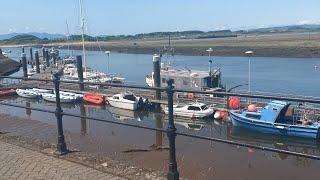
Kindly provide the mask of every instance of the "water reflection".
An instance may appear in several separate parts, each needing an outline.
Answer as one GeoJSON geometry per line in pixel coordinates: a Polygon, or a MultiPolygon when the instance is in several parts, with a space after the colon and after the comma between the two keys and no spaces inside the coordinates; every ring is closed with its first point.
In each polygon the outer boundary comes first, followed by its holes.
{"type": "MultiPolygon", "coordinates": [[[[300,138],[286,137],[278,136],[269,134],[265,134],[244,129],[237,127],[232,127],[232,130],[229,139],[243,142],[253,144],[270,147],[283,150],[298,152],[309,154],[318,155],[320,152],[320,144],[317,140],[300,138]]],[[[307,162],[311,161],[310,159],[298,157],[295,157],[296,159],[297,166],[304,164],[301,166],[306,167],[307,162]]],[[[285,160],[292,156],[285,154],[281,153],[277,153],[276,152],[277,156],[272,156],[281,160],[285,160]]]]}
{"type": "MultiPolygon", "coordinates": [[[[175,117],[175,123],[177,131],[196,135],[213,137],[246,143],[276,148],[286,150],[311,154],[320,155],[320,145],[314,140],[309,139],[289,138],[276,136],[254,132],[234,127],[230,123],[209,119],[202,121],[194,121],[190,119],[184,119],[175,117]]],[[[100,122],[84,118],[72,118],[64,115],[64,127],[68,130],[78,133],[82,136],[88,136],[93,141],[96,137],[103,142],[109,138],[113,141],[118,141],[125,144],[131,144],[139,146],[144,146],[153,149],[161,149],[166,142],[165,134],[161,132],[145,131],[140,129],[121,126],[114,126],[109,123],[100,122]],[[110,131],[114,135],[117,132],[116,136],[109,136],[110,131]]],[[[167,117],[160,113],[132,111],[109,107],[103,107],[84,104],[61,104],[64,112],[97,118],[105,119],[150,127],[163,128],[167,128],[167,117]]],[[[31,107],[47,109],[48,110],[55,110],[55,104],[39,100],[31,100],[18,97],[15,97],[3,100],[13,104],[25,104],[26,108],[24,109],[1,106],[0,113],[13,114],[16,116],[24,118],[27,116],[42,122],[54,125],[56,124],[54,115],[50,115],[51,119],[47,113],[35,111],[31,111],[31,107]]],[[[307,168],[315,162],[309,159],[287,155],[282,153],[274,153],[258,150],[241,148],[234,146],[229,146],[237,151],[269,159],[292,162],[293,166],[307,168]]],[[[212,156],[212,151],[219,151],[221,144],[210,141],[199,141],[195,139],[185,138],[177,138],[178,143],[186,145],[185,149],[180,149],[178,153],[185,153],[185,151],[203,149],[199,152],[205,151],[196,158],[203,158],[212,156]]],[[[253,168],[254,165],[252,160],[248,160],[248,167],[253,168]]]]}
{"type": "Polygon", "coordinates": [[[31,107],[30,109],[31,105],[29,101],[27,101],[26,104],[26,115],[30,116],[31,114],[31,107]]]}
{"type": "Polygon", "coordinates": [[[83,135],[83,136],[87,134],[87,119],[85,118],[86,116],[86,110],[83,104],[81,104],[80,107],[80,114],[82,117],[80,119],[81,128],[80,129],[81,135],[83,135]]]}

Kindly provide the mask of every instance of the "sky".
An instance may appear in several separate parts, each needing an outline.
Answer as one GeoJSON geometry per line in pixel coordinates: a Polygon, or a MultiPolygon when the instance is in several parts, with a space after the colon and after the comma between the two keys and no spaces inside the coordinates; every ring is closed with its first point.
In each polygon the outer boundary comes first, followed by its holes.
{"type": "MultiPolygon", "coordinates": [[[[236,30],[284,25],[303,24],[320,24],[320,0],[83,0],[86,23],[86,33],[92,35],[108,35],[131,34],[164,31],[201,30],[205,31],[227,29],[236,30]]],[[[0,34],[4,34],[14,32],[46,32],[51,33],[68,34],[66,22],[67,20],[70,34],[76,34],[80,33],[79,0],[0,0],[1,4],[0,18],[0,34]]]]}

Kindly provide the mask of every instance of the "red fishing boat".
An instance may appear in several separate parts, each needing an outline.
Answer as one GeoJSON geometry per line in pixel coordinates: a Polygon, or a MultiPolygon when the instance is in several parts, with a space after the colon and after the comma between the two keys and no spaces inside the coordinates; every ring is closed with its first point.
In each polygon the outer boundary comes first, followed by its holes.
{"type": "Polygon", "coordinates": [[[13,89],[10,89],[6,90],[0,90],[0,97],[7,96],[15,95],[16,93],[17,92],[13,89]]]}
{"type": "Polygon", "coordinates": [[[84,101],[95,104],[101,105],[103,103],[104,97],[104,96],[97,94],[90,93],[86,93],[85,95],[84,93],[83,99],[84,101]]]}

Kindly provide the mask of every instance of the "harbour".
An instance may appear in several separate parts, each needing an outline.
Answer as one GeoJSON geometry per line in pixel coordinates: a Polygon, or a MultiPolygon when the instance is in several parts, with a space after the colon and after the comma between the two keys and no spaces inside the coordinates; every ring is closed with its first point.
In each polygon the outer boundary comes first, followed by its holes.
{"type": "MultiPolygon", "coordinates": [[[[73,140],[68,143],[71,147],[92,153],[98,156],[107,155],[119,160],[130,159],[130,163],[145,167],[151,167],[161,171],[166,171],[165,166],[166,162],[157,158],[162,157],[168,147],[167,139],[164,133],[154,133],[128,128],[124,128],[102,124],[88,119],[82,119],[79,123],[79,119],[65,116],[64,121],[65,129],[73,140]],[[89,143],[98,144],[100,146],[93,148],[87,145],[88,141],[89,137],[89,143]],[[109,140],[104,139],[108,132],[112,134],[109,140]],[[142,142],[138,137],[145,136],[149,134],[142,142]],[[112,152],[123,152],[119,155],[112,155],[112,152]],[[162,166],[153,163],[154,161],[161,162],[162,166]],[[116,147],[118,148],[110,150],[108,146],[116,147]],[[114,141],[122,143],[114,145],[114,141]],[[132,137],[128,139],[127,133],[132,137]],[[152,159],[152,161],[146,161],[146,159],[152,159]],[[77,128],[75,128],[75,124],[78,124],[77,128]]],[[[178,138],[177,143],[182,145],[177,145],[178,157],[178,163],[186,164],[192,164],[179,169],[181,174],[185,177],[192,179],[210,179],[214,177],[228,178],[223,168],[232,164],[236,167],[241,166],[234,163],[250,156],[254,159],[257,165],[261,163],[279,164],[279,159],[283,164],[287,164],[288,171],[294,171],[305,170],[306,166],[299,163],[306,163],[312,180],[312,164],[317,167],[318,161],[300,160],[293,158],[293,156],[283,156],[280,152],[278,155],[274,153],[267,153],[249,148],[242,148],[210,142],[205,142],[191,141],[187,138],[178,138]],[[225,159],[217,157],[209,160],[206,157],[213,157],[212,153],[218,152],[227,154],[224,157],[229,157],[229,163],[225,164],[225,159]],[[216,171],[220,173],[213,173],[213,167],[205,166],[214,163],[219,163],[216,167],[220,166],[216,171]],[[193,153],[199,154],[196,159],[191,157],[193,153]],[[226,148],[231,150],[224,152],[226,148]]],[[[193,120],[189,118],[183,118],[175,117],[175,124],[178,132],[224,139],[265,146],[300,152],[309,153],[316,155],[319,153],[317,141],[308,141],[283,137],[276,137],[271,135],[259,134],[259,140],[250,136],[251,131],[247,132],[244,130],[233,127],[231,123],[227,121],[215,120],[213,118],[201,120],[193,120]]],[[[78,103],[74,104],[62,104],[63,111],[66,113],[73,113],[81,115],[87,115],[91,117],[102,118],[137,125],[160,128],[166,127],[168,120],[164,113],[141,111],[137,111],[124,110],[107,106],[94,106],[84,103],[78,103]]],[[[20,108],[6,108],[2,105],[3,109],[2,114],[10,114],[14,112],[18,119],[27,119],[41,121],[40,126],[45,125],[54,125],[55,121],[49,120],[55,117],[47,118],[47,113],[37,112],[27,108],[24,110],[20,108]]],[[[18,97],[12,97],[2,102],[13,104],[25,104],[26,107],[39,108],[46,110],[55,110],[55,104],[41,100],[31,100],[18,97]]],[[[31,137],[49,140],[48,134],[42,136],[40,132],[30,132],[22,125],[16,134],[28,132],[31,137]]],[[[79,87],[76,83],[73,88],[68,84],[64,87],[62,82],[62,90],[70,90],[77,93],[79,87]]],[[[120,90],[116,88],[112,88],[103,90],[106,95],[112,95],[120,90]]],[[[247,160],[249,166],[239,169],[239,173],[250,169],[254,167],[253,162],[247,160]]],[[[151,61],[147,74],[150,70],[152,66],[152,56],[148,56],[150,59],[144,61],[151,61]]],[[[46,72],[48,81],[52,74],[48,69],[46,72]]],[[[54,88],[54,86],[49,84],[39,88],[54,88]]],[[[254,173],[246,176],[249,178],[254,178],[258,175],[254,173]]],[[[29,78],[45,77],[43,74],[39,76],[36,74],[29,78]]],[[[146,97],[146,91],[140,91],[141,95],[146,97]]],[[[154,98],[154,93],[150,93],[149,98],[154,98]]],[[[87,85],[86,90],[100,92],[93,89],[89,90],[87,85]]],[[[291,175],[299,177],[299,173],[295,174],[289,174],[291,175]]],[[[312,60],[315,64],[318,60],[312,60]]],[[[23,74],[21,71],[15,74],[23,74]]],[[[140,80],[140,84],[146,83],[140,80]]],[[[221,101],[224,105],[227,101],[221,101]]],[[[258,167],[257,172],[261,172],[258,167]]],[[[311,94],[315,97],[317,94],[311,94]]],[[[7,130],[10,131],[10,125],[7,130]]]]}
{"type": "Polygon", "coordinates": [[[320,94],[319,90],[320,58],[320,23],[318,13],[319,2],[276,2],[268,1],[232,3],[207,1],[203,2],[189,1],[184,3],[166,0],[149,2],[139,1],[133,3],[113,1],[89,2],[81,0],[67,2],[58,0],[38,3],[3,1],[4,12],[7,16],[0,28],[0,147],[0,176],[4,179],[93,179],[174,180],[183,179],[190,180],[233,179],[237,180],[304,179],[319,180],[320,154],[320,94]]]}

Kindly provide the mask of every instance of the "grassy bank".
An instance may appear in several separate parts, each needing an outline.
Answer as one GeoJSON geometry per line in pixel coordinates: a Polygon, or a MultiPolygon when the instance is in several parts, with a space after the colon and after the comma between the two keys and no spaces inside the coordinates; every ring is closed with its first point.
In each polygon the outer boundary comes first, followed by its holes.
{"type": "MultiPolygon", "coordinates": [[[[214,50],[213,54],[219,56],[244,56],[244,52],[248,50],[252,50],[255,52],[254,56],[269,57],[320,57],[320,33],[277,33],[279,34],[257,35],[253,35],[224,38],[202,39],[180,39],[172,40],[171,43],[175,50],[175,54],[184,55],[207,55],[206,49],[210,47],[214,50]]],[[[94,42],[86,42],[86,46],[88,50],[114,51],[124,53],[130,53],[149,54],[158,53],[160,49],[168,45],[168,40],[164,39],[160,40],[125,40],[101,42],[100,43],[94,42]]],[[[63,48],[67,48],[68,43],[52,43],[48,44],[43,45],[51,48],[53,46],[63,48]]],[[[81,42],[72,42],[69,46],[73,49],[82,49],[81,42]]]]}

